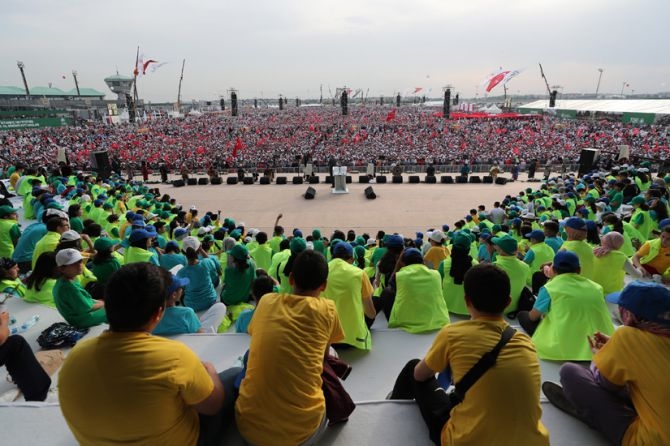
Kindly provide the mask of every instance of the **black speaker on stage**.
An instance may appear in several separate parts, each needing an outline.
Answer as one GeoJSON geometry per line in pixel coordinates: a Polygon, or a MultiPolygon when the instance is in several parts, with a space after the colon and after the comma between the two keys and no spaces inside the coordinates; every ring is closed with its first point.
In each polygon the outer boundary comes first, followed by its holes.
{"type": "Polygon", "coordinates": [[[447,175],[443,175],[442,177],[441,175],[440,182],[443,184],[453,184],[454,182],[454,180],[452,176],[447,175]]]}
{"type": "Polygon", "coordinates": [[[553,90],[550,94],[549,102],[549,106],[550,108],[554,108],[556,103],[557,94],[558,94],[557,90],[553,90]]]}
{"type": "Polygon", "coordinates": [[[261,185],[267,185],[271,184],[270,177],[262,176],[259,181],[261,185]]]}
{"type": "Polygon", "coordinates": [[[371,186],[367,186],[369,187],[365,188],[364,192],[366,199],[376,199],[376,195],[372,187],[371,186]]]}
{"type": "Polygon", "coordinates": [[[409,178],[409,183],[416,184],[420,183],[420,177],[417,175],[410,175],[409,178]]]}
{"type": "Polygon", "coordinates": [[[231,91],[231,115],[236,117],[237,115],[238,117],[238,109],[237,96],[235,91],[231,91]]]}
{"type": "Polygon", "coordinates": [[[477,184],[482,182],[481,178],[479,176],[475,175],[471,175],[469,178],[469,182],[477,184]]]}
{"type": "Polygon", "coordinates": [[[197,185],[198,180],[195,178],[188,178],[187,183],[187,185],[191,186],[193,185],[197,185]]]}
{"type": "Polygon", "coordinates": [[[387,183],[387,177],[384,175],[380,175],[376,177],[376,183],[379,184],[383,184],[387,183]]]}
{"type": "Polygon", "coordinates": [[[298,184],[303,184],[303,177],[301,176],[294,176],[292,179],[292,183],[295,184],[300,185],[298,184]]]}
{"type": "Polygon", "coordinates": [[[488,175],[487,176],[483,176],[483,183],[486,184],[493,184],[493,177],[488,175]]]}
{"type": "Polygon", "coordinates": [[[308,177],[308,183],[311,184],[319,184],[320,180],[320,179],[317,175],[313,175],[308,177]]]}
{"type": "Polygon", "coordinates": [[[580,177],[587,173],[593,169],[597,163],[599,151],[595,149],[586,148],[581,150],[579,161],[578,176],[580,177]]]}
{"type": "Polygon", "coordinates": [[[308,187],[304,195],[304,198],[307,199],[314,199],[315,197],[316,191],[312,186],[308,187]]]}
{"type": "Polygon", "coordinates": [[[348,115],[348,95],[346,89],[342,92],[340,100],[342,112],[343,117],[344,116],[348,115]]]}
{"type": "Polygon", "coordinates": [[[330,183],[331,185],[333,181],[333,177],[329,175],[327,177],[326,175],[324,182],[326,183],[330,183]]]}
{"type": "Polygon", "coordinates": [[[198,185],[205,185],[209,184],[209,179],[210,178],[204,177],[198,179],[198,185]]]}
{"type": "Polygon", "coordinates": [[[501,177],[497,177],[494,184],[503,185],[507,184],[508,180],[507,178],[501,177]]]}
{"type": "Polygon", "coordinates": [[[460,175],[456,177],[456,183],[459,184],[466,184],[468,181],[468,177],[463,175],[460,175]]]}
{"type": "Polygon", "coordinates": [[[426,176],[425,181],[425,183],[430,184],[436,184],[437,180],[436,176],[432,175],[433,176],[426,176]]]}
{"type": "Polygon", "coordinates": [[[243,182],[243,184],[248,185],[252,185],[254,184],[254,180],[253,177],[244,177],[243,182]]]}
{"type": "Polygon", "coordinates": [[[234,185],[238,183],[238,178],[235,176],[230,176],[232,177],[227,177],[226,183],[230,185],[234,185]]]}
{"type": "Polygon", "coordinates": [[[397,94],[396,99],[396,106],[399,107],[400,107],[401,101],[401,95],[399,94],[397,94]]]}
{"type": "Polygon", "coordinates": [[[107,151],[97,151],[92,153],[91,160],[93,169],[101,178],[106,179],[111,175],[112,171],[111,165],[109,160],[109,156],[107,151]]]}
{"type": "Polygon", "coordinates": [[[284,185],[287,184],[287,178],[283,176],[280,176],[276,177],[276,184],[280,184],[284,185]]]}
{"type": "Polygon", "coordinates": [[[351,176],[347,175],[345,178],[345,183],[347,184],[351,184],[353,180],[351,176]]]}
{"type": "Polygon", "coordinates": [[[449,119],[450,111],[451,101],[450,97],[451,93],[450,87],[445,90],[443,106],[443,118],[448,119],[449,119]]]}
{"type": "Polygon", "coordinates": [[[359,175],[359,183],[364,184],[369,183],[370,179],[371,178],[367,175],[359,175]]]}
{"type": "Polygon", "coordinates": [[[222,177],[218,176],[216,177],[212,177],[210,181],[210,184],[215,185],[221,185],[222,183],[222,177]]]}
{"type": "Polygon", "coordinates": [[[392,177],[392,183],[397,184],[403,183],[403,177],[399,175],[392,177]]]}
{"type": "Polygon", "coordinates": [[[173,180],[172,185],[173,183],[173,187],[184,187],[185,185],[185,183],[183,179],[178,179],[180,180],[173,180]]]}

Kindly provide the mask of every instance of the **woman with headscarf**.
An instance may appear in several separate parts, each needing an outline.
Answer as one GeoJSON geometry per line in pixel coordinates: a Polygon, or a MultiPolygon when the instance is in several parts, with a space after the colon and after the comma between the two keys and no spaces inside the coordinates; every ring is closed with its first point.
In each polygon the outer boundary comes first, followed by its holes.
{"type": "Polygon", "coordinates": [[[471,238],[463,234],[459,234],[454,237],[451,249],[451,255],[442,261],[438,267],[438,271],[442,278],[442,294],[448,309],[452,313],[463,315],[469,315],[464,295],[463,281],[466,272],[478,262],[470,256],[470,246],[472,242],[471,238]]]}
{"type": "Polygon", "coordinates": [[[660,284],[636,281],[628,285],[622,292],[609,295],[607,300],[618,305],[624,326],[615,331],[611,337],[598,332],[588,339],[594,354],[590,369],[574,363],[565,363],[560,370],[560,381],[562,386],[551,382],[542,383],[543,392],[554,406],[582,421],[603,434],[612,445],[670,445],[670,405],[670,382],[665,375],[670,368],[670,290],[660,284]]]}
{"type": "Polygon", "coordinates": [[[624,277],[626,272],[636,278],[642,277],[626,255],[621,249],[624,243],[624,237],[620,232],[612,231],[604,235],[601,239],[601,245],[593,249],[595,258],[594,263],[594,270],[592,280],[601,285],[605,295],[621,290],[624,286],[624,277]]]}

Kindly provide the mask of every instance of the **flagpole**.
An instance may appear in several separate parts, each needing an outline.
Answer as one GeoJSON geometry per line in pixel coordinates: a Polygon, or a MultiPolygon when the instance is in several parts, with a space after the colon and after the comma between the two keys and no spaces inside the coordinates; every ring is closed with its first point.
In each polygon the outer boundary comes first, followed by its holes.
{"type": "Polygon", "coordinates": [[[181,88],[185,63],[185,59],[183,59],[183,60],[179,82],[178,88],[177,107],[177,113],[181,114],[181,88]]]}
{"type": "Polygon", "coordinates": [[[139,73],[138,71],[139,53],[139,45],[137,48],[135,66],[134,72],[133,95],[134,95],[133,102],[133,115],[136,120],[137,118],[137,103],[138,99],[137,86],[137,77],[139,73]]]}

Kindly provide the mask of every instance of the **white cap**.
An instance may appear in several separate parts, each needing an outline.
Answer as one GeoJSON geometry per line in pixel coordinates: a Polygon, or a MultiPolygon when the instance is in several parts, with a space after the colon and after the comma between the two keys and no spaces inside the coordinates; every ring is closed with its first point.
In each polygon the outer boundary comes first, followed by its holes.
{"type": "Polygon", "coordinates": [[[57,266],[65,266],[73,264],[78,262],[82,260],[83,258],[81,254],[78,250],[71,248],[67,248],[69,249],[64,249],[60,251],[56,254],[56,262],[57,266]]]}
{"type": "Polygon", "coordinates": [[[74,230],[69,230],[62,233],[60,241],[73,241],[78,240],[81,238],[78,232],[74,230]]]}
{"type": "Polygon", "coordinates": [[[200,247],[201,243],[196,237],[190,236],[188,236],[183,239],[182,244],[183,249],[185,250],[189,248],[193,248],[196,252],[200,247]]]}
{"type": "Polygon", "coordinates": [[[443,233],[441,231],[437,230],[431,233],[429,237],[430,239],[431,240],[438,243],[442,243],[444,241],[445,237],[443,233]]]}

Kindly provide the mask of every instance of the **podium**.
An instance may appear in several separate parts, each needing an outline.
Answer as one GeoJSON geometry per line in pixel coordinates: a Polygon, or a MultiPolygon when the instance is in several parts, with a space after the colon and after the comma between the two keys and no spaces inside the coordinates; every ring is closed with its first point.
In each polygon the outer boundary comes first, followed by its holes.
{"type": "Polygon", "coordinates": [[[338,167],[333,167],[334,187],[330,189],[332,193],[337,194],[345,194],[349,193],[346,183],[347,168],[342,166],[336,166],[338,167]]]}

